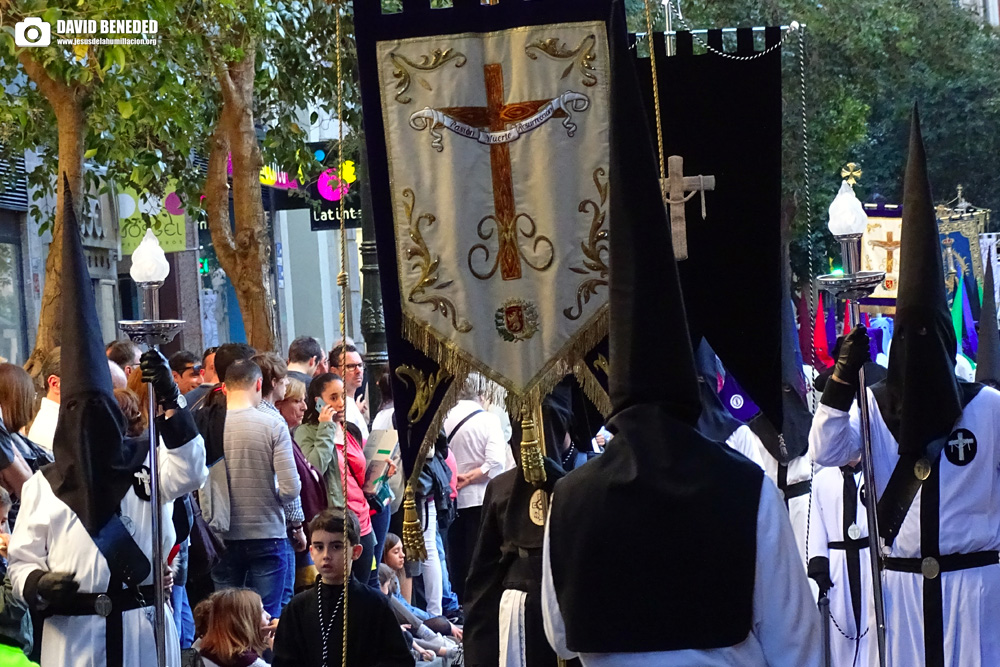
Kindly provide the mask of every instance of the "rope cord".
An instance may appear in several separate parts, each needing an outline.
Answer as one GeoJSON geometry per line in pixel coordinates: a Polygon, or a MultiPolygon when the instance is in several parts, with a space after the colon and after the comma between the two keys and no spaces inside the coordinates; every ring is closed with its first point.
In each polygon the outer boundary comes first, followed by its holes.
{"type": "MultiPolygon", "coordinates": [[[[343,603],[342,667],[347,667],[348,644],[349,590],[351,567],[351,552],[354,545],[348,546],[346,531],[346,520],[349,509],[347,501],[348,484],[347,473],[348,460],[346,428],[342,426],[344,433],[344,464],[341,469],[345,517],[345,538],[343,603]]],[[[343,108],[342,35],[341,8],[337,4],[336,13],[336,96],[338,129],[337,166],[338,188],[343,186],[343,108]]],[[[342,195],[339,200],[340,227],[341,233],[340,244],[341,270],[337,281],[341,288],[340,329],[345,351],[341,361],[341,368],[346,362],[346,313],[349,281],[347,269],[347,251],[346,224],[344,212],[345,201],[342,195]]]]}
{"type": "Polygon", "coordinates": [[[644,0],[644,7],[649,47],[655,119],[657,136],[660,179],[666,178],[666,172],[660,102],[655,51],[652,37],[653,33],[653,25],[650,4],[650,0],[644,0]]]}

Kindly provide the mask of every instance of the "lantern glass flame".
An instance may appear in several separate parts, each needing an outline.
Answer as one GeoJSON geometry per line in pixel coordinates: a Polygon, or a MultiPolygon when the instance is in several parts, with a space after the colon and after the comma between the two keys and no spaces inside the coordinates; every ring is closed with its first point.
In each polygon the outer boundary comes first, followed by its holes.
{"type": "Polygon", "coordinates": [[[856,196],[851,186],[844,180],[839,191],[829,208],[829,220],[828,227],[833,236],[858,235],[863,234],[867,227],[868,218],[861,203],[856,196]]]}
{"type": "Polygon", "coordinates": [[[130,274],[135,283],[162,283],[169,274],[170,268],[164,252],[151,228],[147,229],[142,240],[132,255],[132,263],[130,274]]]}

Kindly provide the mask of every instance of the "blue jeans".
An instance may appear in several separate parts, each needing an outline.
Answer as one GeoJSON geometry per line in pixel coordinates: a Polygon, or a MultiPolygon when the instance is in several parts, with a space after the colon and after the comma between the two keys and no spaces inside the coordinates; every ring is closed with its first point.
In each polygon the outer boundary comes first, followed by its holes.
{"type": "Polygon", "coordinates": [[[212,571],[212,578],[217,590],[225,588],[244,587],[252,589],[261,596],[264,608],[273,617],[280,616],[282,609],[281,603],[286,579],[286,553],[288,538],[280,538],[226,541],[227,549],[220,562],[212,571]]]}
{"type": "Polygon", "coordinates": [[[375,563],[381,563],[385,540],[388,532],[391,519],[391,513],[389,507],[385,506],[382,509],[371,516],[372,532],[376,540],[374,554],[375,563]]]}
{"type": "Polygon", "coordinates": [[[363,548],[362,555],[352,564],[352,573],[359,582],[377,590],[379,586],[377,567],[372,567],[374,562],[375,540],[374,532],[371,532],[360,537],[361,544],[363,548]]]}
{"type": "Polygon", "coordinates": [[[181,545],[176,558],[177,570],[171,595],[171,602],[175,624],[180,641],[181,648],[189,648],[194,640],[194,621],[186,590],[188,565],[189,543],[186,539],[181,545]]]}
{"type": "Polygon", "coordinates": [[[445,617],[460,613],[460,609],[457,595],[452,590],[443,539],[439,529],[436,534],[437,547],[440,555],[440,561],[442,573],[442,612],[445,617]]]}
{"type": "Polygon", "coordinates": [[[281,599],[281,609],[283,610],[294,595],[294,589],[296,570],[296,555],[290,539],[284,540],[285,551],[284,555],[286,572],[283,587],[281,599]]]}

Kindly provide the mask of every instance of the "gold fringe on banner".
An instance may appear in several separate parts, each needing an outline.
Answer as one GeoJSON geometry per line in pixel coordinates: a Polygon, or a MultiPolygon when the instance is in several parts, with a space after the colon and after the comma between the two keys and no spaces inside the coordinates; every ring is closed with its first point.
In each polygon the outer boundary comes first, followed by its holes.
{"type": "MultiPolygon", "coordinates": [[[[544,397],[567,375],[579,366],[585,367],[584,357],[609,333],[609,308],[605,303],[583,328],[546,366],[526,391],[516,393],[508,387],[509,379],[470,356],[451,341],[442,339],[428,324],[404,312],[402,329],[403,337],[452,376],[451,384],[431,417],[406,488],[404,499],[404,549],[408,558],[415,561],[426,559],[426,554],[415,501],[415,486],[431,448],[435,443],[447,412],[453,407],[460,392],[470,375],[479,374],[477,393],[493,403],[505,405],[511,414],[532,414],[539,408],[544,397]],[[409,532],[406,528],[412,509],[412,516],[409,532]]],[[[596,379],[591,376],[589,384],[581,384],[588,396],[603,413],[602,404],[610,412],[610,403],[596,379]]],[[[545,480],[540,441],[529,456],[531,470],[541,469],[540,482],[545,480]]],[[[522,466],[526,462],[522,452],[522,466]]],[[[539,473],[527,473],[535,476],[539,473]]]]}
{"type": "Polygon", "coordinates": [[[606,418],[610,415],[612,409],[609,395],[584,360],[575,365],[573,372],[574,377],[584,393],[602,415],[606,418]]]}
{"type": "Polygon", "coordinates": [[[416,492],[415,488],[431,449],[435,444],[447,410],[455,403],[459,390],[465,382],[465,377],[454,377],[439,406],[432,416],[418,453],[404,492],[404,522],[402,539],[406,558],[414,562],[426,560],[427,556],[426,549],[423,539],[423,532],[415,502],[416,492]],[[449,408],[442,409],[445,405],[449,408]]]}
{"type": "MultiPolygon", "coordinates": [[[[567,375],[579,364],[583,363],[584,357],[608,334],[609,322],[609,309],[606,303],[591,318],[581,331],[557,353],[534,379],[529,387],[520,391],[510,387],[510,380],[494,369],[488,367],[470,356],[451,341],[444,339],[426,323],[404,313],[402,331],[404,337],[418,349],[455,377],[453,387],[462,383],[471,373],[478,373],[506,390],[505,400],[489,387],[485,387],[484,395],[492,402],[505,402],[512,414],[521,414],[524,408],[530,409],[537,404],[567,375]]],[[[450,409],[452,402],[442,401],[441,406],[450,409]]]]}

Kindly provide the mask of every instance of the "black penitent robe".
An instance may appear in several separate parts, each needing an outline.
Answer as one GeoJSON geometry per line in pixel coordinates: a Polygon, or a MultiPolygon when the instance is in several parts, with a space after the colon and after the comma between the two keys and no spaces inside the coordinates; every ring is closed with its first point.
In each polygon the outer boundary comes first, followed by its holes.
{"type": "MultiPolygon", "coordinates": [[[[412,667],[415,662],[403,637],[402,631],[388,603],[380,593],[352,579],[349,585],[348,610],[348,645],[347,664],[351,667],[412,667]]],[[[274,640],[272,667],[323,667],[323,645],[318,610],[317,587],[313,586],[294,597],[284,609],[274,640]]],[[[328,642],[328,666],[338,666],[342,661],[343,613],[339,613],[333,623],[328,642]]],[[[331,613],[337,606],[342,587],[324,585],[323,589],[324,613],[331,613]]]]}
{"type": "MultiPolygon", "coordinates": [[[[542,556],[544,528],[533,524],[528,514],[528,505],[535,488],[525,481],[520,468],[514,468],[493,479],[487,488],[483,506],[481,529],[466,584],[464,642],[466,667],[494,667],[499,664],[499,611],[502,594],[508,589],[524,591],[527,595],[525,606],[525,656],[528,667],[557,667],[557,657],[548,643],[544,633],[541,603],[542,556]]],[[[542,488],[549,494],[564,473],[552,459],[545,458],[547,481],[542,488]]],[[[580,664],[574,660],[571,665],[580,664]]]]}

